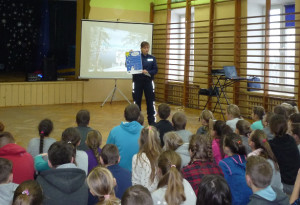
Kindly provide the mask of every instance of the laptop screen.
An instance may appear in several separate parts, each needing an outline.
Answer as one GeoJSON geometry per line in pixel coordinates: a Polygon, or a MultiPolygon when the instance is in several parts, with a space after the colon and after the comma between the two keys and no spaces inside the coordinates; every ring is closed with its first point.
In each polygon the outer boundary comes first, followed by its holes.
{"type": "Polygon", "coordinates": [[[237,77],[237,72],[235,66],[224,66],[223,69],[224,69],[225,77],[228,78],[233,78],[237,77]]]}

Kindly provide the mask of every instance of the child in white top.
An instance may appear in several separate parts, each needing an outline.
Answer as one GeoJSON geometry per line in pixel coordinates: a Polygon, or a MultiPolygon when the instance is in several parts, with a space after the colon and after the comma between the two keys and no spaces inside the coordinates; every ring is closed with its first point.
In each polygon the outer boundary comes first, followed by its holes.
{"type": "Polygon", "coordinates": [[[228,104],[226,111],[226,115],[227,119],[226,124],[231,127],[231,128],[234,132],[236,128],[236,124],[241,118],[240,111],[238,106],[234,104],[230,104],[229,106],[228,104]]]}
{"type": "Polygon", "coordinates": [[[145,186],[151,192],[156,189],[158,183],[157,170],[157,160],[161,152],[160,141],[159,134],[155,127],[151,126],[142,129],[141,134],[139,140],[139,152],[133,156],[132,163],[132,185],[139,184],[145,186]]]}
{"type": "Polygon", "coordinates": [[[153,192],[152,195],[153,200],[153,204],[162,204],[183,205],[187,205],[196,204],[196,196],[194,191],[190,184],[187,180],[183,179],[180,173],[181,159],[179,155],[175,152],[171,150],[162,153],[158,160],[158,166],[162,175],[158,184],[158,189],[153,192]]]}

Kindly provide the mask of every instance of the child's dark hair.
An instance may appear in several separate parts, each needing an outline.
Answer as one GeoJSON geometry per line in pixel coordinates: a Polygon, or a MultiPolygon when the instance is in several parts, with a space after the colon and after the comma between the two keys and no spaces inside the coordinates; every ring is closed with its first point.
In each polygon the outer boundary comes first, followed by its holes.
{"type": "Polygon", "coordinates": [[[268,159],[272,160],[277,171],[278,169],[279,171],[279,166],[276,158],[268,142],[267,137],[264,131],[260,130],[255,130],[251,135],[250,139],[254,144],[255,149],[262,149],[262,150],[259,155],[267,159],[268,159]]]}
{"type": "Polygon", "coordinates": [[[43,201],[43,192],[41,187],[37,182],[33,180],[28,180],[30,181],[25,181],[20,184],[14,192],[13,201],[12,205],[41,205],[43,201]]]}
{"type": "Polygon", "coordinates": [[[227,134],[224,139],[224,143],[223,145],[224,147],[228,147],[234,155],[235,154],[242,155],[246,155],[246,153],[245,146],[243,145],[241,137],[238,134],[234,133],[229,133],[231,134],[227,134]]]}
{"type": "Polygon", "coordinates": [[[279,105],[277,105],[276,107],[275,105],[273,112],[278,115],[282,115],[286,120],[288,117],[288,115],[286,110],[283,106],[279,105]]]}
{"type": "Polygon", "coordinates": [[[276,137],[281,137],[285,135],[287,131],[288,127],[287,122],[287,118],[286,118],[282,115],[276,114],[271,118],[270,122],[270,126],[271,134],[272,132],[275,136],[276,137]]]}
{"type": "Polygon", "coordinates": [[[265,115],[265,109],[261,106],[254,106],[252,112],[253,110],[253,114],[257,115],[260,120],[262,120],[264,115],[265,115]]]}
{"type": "Polygon", "coordinates": [[[171,110],[169,105],[165,103],[163,103],[159,105],[158,108],[158,114],[161,119],[166,120],[170,115],[171,110]]]}
{"type": "Polygon", "coordinates": [[[300,123],[292,123],[292,131],[291,129],[292,133],[292,134],[297,135],[299,139],[300,137],[300,123]]]}
{"type": "Polygon", "coordinates": [[[58,141],[60,142],[56,142],[51,145],[48,151],[48,157],[53,167],[56,167],[63,164],[71,163],[72,159],[72,156],[75,160],[75,156],[76,152],[75,153],[76,148],[70,143],[68,143],[64,141],[58,141]]]}
{"type": "Polygon", "coordinates": [[[86,127],[89,123],[90,119],[90,114],[88,110],[82,110],[78,111],[78,112],[76,116],[76,121],[78,126],[86,127]]]}
{"type": "Polygon", "coordinates": [[[0,158],[0,184],[5,183],[8,181],[9,177],[12,172],[12,162],[9,160],[4,158],[0,158]]]}
{"type": "Polygon", "coordinates": [[[273,173],[272,167],[271,166],[267,160],[259,156],[252,156],[247,159],[246,168],[246,175],[250,176],[252,183],[258,188],[265,188],[270,185],[272,179],[273,173]]]}
{"type": "Polygon", "coordinates": [[[92,130],[87,133],[87,135],[86,142],[87,146],[91,149],[98,163],[99,164],[100,164],[99,153],[99,151],[98,150],[102,142],[102,136],[100,132],[96,130],[92,130]]]}
{"type": "Polygon", "coordinates": [[[126,120],[126,121],[130,122],[135,121],[137,121],[140,115],[140,107],[139,109],[138,105],[134,104],[131,104],[127,106],[124,111],[124,116],[126,120]]]}
{"type": "Polygon", "coordinates": [[[195,134],[193,136],[192,134],[189,144],[189,149],[192,154],[190,164],[195,160],[208,161],[213,162],[212,147],[211,141],[210,141],[208,136],[207,135],[203,135],[195,134]]]}
{"type": "Polygon", "coordinates": [[[141,185],[136,185],[129,187],[124,193],[122,197],[121,204],[124,205],[153,205],[153,200],[151,196],[151,194],[148,189],[141,185]]]}
{"type": "Polygon", "coordinates": [[[250,129],[251,125],[248,121],[244,120],[239,120],[236,125],[236,128],[239,132],[239,134],[244,136],[248,138],[249,138],[250,135],[252,130],[251,131],[251,127],[250,129]]]}
{"type": "Polygon", "coordinates": [[[182,112],[176,112],[173,116],[172,118],[172,122],[175,130],[177,131],[180,130],[184,130],[186,126],[187,120],[186,115],[182,112]]]}
{"type": "Polygon", "coordinates": [[[119,159],[120,155],[119,156],[119,151],[116,145],[112,144],[106,144],[102,149],[101,153],[100,155],[102,159],[104,164],[107,165],[111,165],[118,164],[119,159]]]}
{"type": "Polygon", "coordinates": [[[0,132],[0,148],[10,143],[15,143],[15,142],[14,138],[10,132],[0,132]]]}
{"type": "Polygon", "coordinates": [[[289,120],[293,123],[300,123],[300,113],[295,113],[289,116],[289,120]]]}
{"type": "Polygon", "coordinates": [[[232,198],[231,197],[231,192],[229,187],[226,181],[222,176],[216,175],[204,175],[199,186],[196,205],[231,205],[232,198]]]}
{"type": "Polygon", "coordinates": [[[48,137],[51,132],[52,132],[53,128],[53,124],[51,120],[49,119],[46,119],[42,120],[39,124],[38,128],[40,139],[39,153],[43,153],[44,139],[44,137],[48,137]]]}
{"type": "Polygon", "coordinates": [[[157,187],[158,189],[167,186],[166,192],[165,193],[165,197],[164,197],[167,203],[167,204],[178,205],[179,205],[186,200],[186,197],[184,191],[183,180],[182,176],[180,172],[181,163],[181,159],[179,155],[175,152],[171,150],[170,150],[163,152],[158,159],[158,166],[160,169],[163,175],[159,182],[157,187]]]}
{"type": "Polygon", "coordinates": [[[143,127],[144,123],[144,116],[141,111],[140,114],[137,120],[137,122],[139,122],[143,127]]]}
{"type": "Polygon", "coordinates": [[[267,114],[266,112],[266,116],[265,121],[268,125],[269,126],[271,119],[275,114],[274,112],[268,112],[267,114]]]}
{"type": "Polygon", "coordinates": [[[223,149],[223,142],[224,136],[228,134],[233,133],[232,129],[227,125],[226,124],[224,121],[218,120],[214,123],[213,127],[213,131],[214,130],[217,136],[216,135],[216,139],[219,139],[219,145],[222,157],[223,159],[225,155],[223,149]]]}
{"type": "Polygon", "coordinates": [[[79,143],[81,139],[79,131],[74,127],[70,127],[66,129],[65,129],[62,134],[62,141],[64,141],[68,143],[71,143],[76,148],[79,143]]]}

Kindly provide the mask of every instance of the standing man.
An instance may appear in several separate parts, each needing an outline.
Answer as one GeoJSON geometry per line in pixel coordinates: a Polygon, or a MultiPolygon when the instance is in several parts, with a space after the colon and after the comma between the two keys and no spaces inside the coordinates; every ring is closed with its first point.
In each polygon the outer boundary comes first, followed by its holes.
{"type": "Polygon", "coordinates": [[[143,93],[144,91],[146,100],[147,108],[147,112],[148,124],[151,125],[155,123],[155,106],[154,101],[155,103],[154,82],[153,83],[154,76],[158,70],[156,60],[154,56],[148,54],[150,46],[149,42],[143,41],[141,44],[141,50],[142,54],[141,55],[143,68],[143,72],[140,74],[133,74],[133,90],[132,92],[134,103],[138,105],[141,111],[141,104],[143,93]]]}

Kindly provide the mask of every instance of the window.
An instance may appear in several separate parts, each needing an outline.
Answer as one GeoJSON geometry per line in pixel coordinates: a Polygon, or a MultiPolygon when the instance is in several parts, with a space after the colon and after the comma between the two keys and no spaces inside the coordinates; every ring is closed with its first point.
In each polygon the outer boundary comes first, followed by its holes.
{"type": "MultiPolygon", "coordinates": [[[[248,26],[248,40],[247,61],[247,73],[249,76],[254,75],[260,76],[261,81],[268,83],[268,94],[275,94],[293,96],[295,81],[295,39],[295,32],[294,23],[285,23],[291,15],[281,15],[287,13],[292,13],[295,11],[286,10],[287,6],[279,5],[271,7],[270,14],[270,18],[269,41],[268,45],[264,43],[265,39],[261,36],[265,36],[265,30],[264,25],[265,19],[261,18],[253,18],[247,23],[254,23],[248,26]],[[269,73],[266,73],[267,78],[263,80],[264,72],[264,61],[269,61],[269,73]],[[268,50],[268,55],[264,52],[266,47],[268,50]]],[[[256,14],[257,17],[262,15],[256,14]]],[[[263,7],[261,7],[263,12],[263,7]]]]}
{"type": "MultiPolygon", "coordinates": [[[[185,56],[185,46],[186,48],[185,41],[186,30],[185,27],[185,9],[173,9],[171,15],[170,38],[169,57],[168,64],[169,62],[169,67],[168,80],[173,81],[181,81],[181,83],[184,79],[185,56]]],[[[194,49],[193,51],[194,45],[193,46],[194,39],[193,41],[194,34],[191,34],[190,65],[189,81],[192,82],[193,80],[194,60],[194,49]]],[[[194,15],[192,13],[192,20],[194,15]]],[[[192,28],[193,26],[193,22],[191,26],[192,28]]],[[[193,31],[190,32],[193,33],[193,31]]]]}
{"type": "Polygon", "coordinates": [[[285,15],[279,15],[285,13],[284,8],[285,7],[279,6],[276,7],[273,7],[270,11],[270,37],[269,52],[270,58],[269,60],[271,63],[269,67],[270,70],[269,75],[270,76],[269,81],[270,85],[268,89],[273,90],[293,92],[294,90],[295,79],[294,81],[295,74],[295,38],[295,27],[286,27],[285,19],[285,15]]]}

